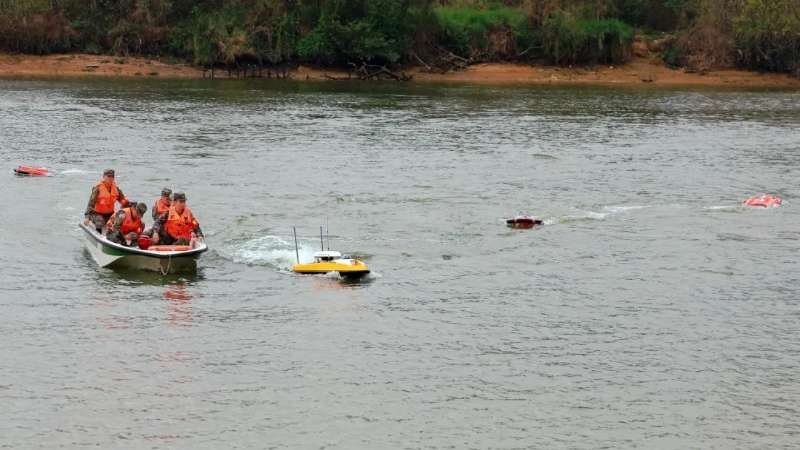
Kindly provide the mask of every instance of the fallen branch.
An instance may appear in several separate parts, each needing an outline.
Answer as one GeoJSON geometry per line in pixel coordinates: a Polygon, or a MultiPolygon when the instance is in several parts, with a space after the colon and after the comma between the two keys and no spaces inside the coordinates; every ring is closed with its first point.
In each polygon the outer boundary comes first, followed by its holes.
{"type": "Polygon", "coordinates": [[[534,45],[529,47],[523,51],[517,54],[516,56],[519,57],[523,56],[533,49],[538,49],[543,47],[534,45]]]}
{"type": "Polygon", "coordinates": [[[371,65],[362,62],[360,66],[359,66],[351,62],[348,64],[355,68],[358,79],[363,81],[380,78],[382,76],[388,77],[397,81],[410,81],[413,77],[403,72],[397,73],[390,70],[385,66],[371,65]]]}
{"type": "Polygon", "coordinates": [[[456,70],[462,70],[475,62],[474,57],[467,58],[463,57],[441,47],[437,47],[439,54],[438,60],[436,63],[437,68],[443,73],[456,70]]]}
{"type": "Polygon", "coordinates": [[[417,52],[412,52],[411,56],[413,56],[418,62],[424,66],[427,71],[432,71],[432,67],[420,58],[416,53],[417,52]]]}

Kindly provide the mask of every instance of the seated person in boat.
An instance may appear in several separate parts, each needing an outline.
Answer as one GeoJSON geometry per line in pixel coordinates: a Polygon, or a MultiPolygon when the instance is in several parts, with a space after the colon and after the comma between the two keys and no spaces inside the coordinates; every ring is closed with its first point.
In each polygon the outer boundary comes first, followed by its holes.
{"type": "Polygon", "coordinates": [[[145,203],[139,203],[120,210],[106,223],[107,231],[107,239],[116,243],[131,246],[136,246],[139,236],[142,232],[144,227],[141,219],[148,209],[145,203]]]}
{"type": "Polygon", "coordinates": [[[173,245],[190,245],[193,238],[203,238],[203,234],[201,230],[198,222],[194,217],[191,211],[186,205],[186,194],[175,192],[172,199],[172,204],[168,212],[161,215],[153,226],[153,242],[158,244],[173,245]]]}
{"type": "Polygon", "coordinates": [[[154,220],[158,220],[159,217],[169,211],[171,204],[171,199],[172,191],[168,188],[164,187],[161,192],[161,197],[157,199],[153,205],[152,210],[152,216],[154,220]]]}
{"type": "MultiPolygon", "coordinates": [[[[171,197],[172,193],[171,189],[165,187],[162,189],[160,197],[156,199],[153,205],[151,214],[155,224],[161,216],[169,211],[171,204],[171,197]]],[[[152,238],[154,232],[153,227],[145,230],[142,234],[152,238]]]]}
{"type": "Polygon", "coordinates": [[[117,186],[115,182],[115,171],[112,169],[106,169],[103,173],[101,181],[96,184],[93,189],[86,209],[84,222],[87,226],[92,222],[99,233],[103,228],[114,213],[115,209],[115,205],[118,201],[123,207],[128,206],[129,203],[122,192],[117,186]]]}

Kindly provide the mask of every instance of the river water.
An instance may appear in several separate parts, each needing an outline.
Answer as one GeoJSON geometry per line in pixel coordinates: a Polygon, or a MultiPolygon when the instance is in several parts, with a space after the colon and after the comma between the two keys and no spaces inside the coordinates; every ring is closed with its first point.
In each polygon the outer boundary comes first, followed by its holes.
{"type": "Polygon", "coordinates": [[[367,448],[796,448],[800,439],[800,267],[799,261],[800,93],[795,92],[313,83],[250,81],[0,81],[0,231],[0,448],[367,448]],[[152,201],[164,186],[185,191],[210,245],[195,274],[173,276],[99,269],[86,251],[77,225],[93,185],[107,166],[117,169],[117,182],[130,199],[152,201]],[[348,283],[334,277],[293,275],[292,226],[298,227],[303,260],[319,247],[319,226],[327,223],[332,248],[364,257],[374,273],[361,283],[348,283]],[[784,207],[766,210],[742,209],[741,200],[762,191],[782,196],[784,207]],[[521,213],[544,217],[546,226],[533,230],[507,230],[502,218],[521,213]],[[49,178],[17,178],[10,171],[17,164],[45,165],[56,173],[49,178]]]}

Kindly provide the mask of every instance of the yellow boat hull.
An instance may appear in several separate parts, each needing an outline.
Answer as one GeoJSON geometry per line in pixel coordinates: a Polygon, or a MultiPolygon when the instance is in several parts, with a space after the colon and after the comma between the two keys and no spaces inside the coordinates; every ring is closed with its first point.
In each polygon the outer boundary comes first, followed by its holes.
{"type": "Polygon", "coordinates": [[[344,277],[359,277],[369,274],[369,269],[364,262],[358,260],[354,260],[351,264],[336,262],[327,262],[327,261],[304,264],[297,264],[292,267],[292,271],[301,274],[324,274],[333,272],[337,272],[344,277]]]}

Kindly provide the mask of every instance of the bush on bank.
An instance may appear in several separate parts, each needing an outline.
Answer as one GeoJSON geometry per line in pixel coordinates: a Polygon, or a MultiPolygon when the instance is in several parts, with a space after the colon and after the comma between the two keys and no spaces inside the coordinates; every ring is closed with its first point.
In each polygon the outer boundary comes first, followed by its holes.
{"type": "Polygon", "coordinates": [[[543,55],[551,62],[555,64],[618,63],[623,62],[629,58],[631,45],[634,33],[632,27],[617,19],[579,19],[567,13],[557,12],[550,17],[544,22],[541,33],[541,39],[543,50],[543,55]]]}
{"type": "Polygon", "coordinates": [[[753,69],[796,73],[800,67],[800,8],[795,0],[329,0],[0,0],[0,51],[41,54],[76,51],[92,53],[182,57],[200,65],[281,64],[303,62],[342,66],[354,63],[389,64],[417,63],[419,57],[432,58],[448,52],[473,61],[540,61],[555,64],[577,64],[620,63],[629,57],[635,28],[678,34],[677,42],[663,54],[672,64],[712,67],[734,64],[753,69]]]}
{"type": "Polygon", "coordinates": [[[457,54],[477,60],[515,59],[519,53],[533,44],[533,31],[528,22],[528,18],[521,10],[505,7],[494,6],[483,9],[471,7],[452,7],[442,6],[434,10],[439,45],[457,54]]]}
{"type": "Polygon", "coordinates": [[[800,78],[800,3],[795,0],[746,0],[742,12],[733,22],[733,31],[737,53],[736,58],[740,65],[749,68],[771,71],[792,73],[800,78]]]}

